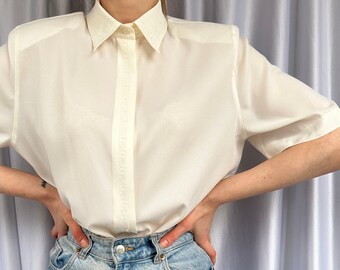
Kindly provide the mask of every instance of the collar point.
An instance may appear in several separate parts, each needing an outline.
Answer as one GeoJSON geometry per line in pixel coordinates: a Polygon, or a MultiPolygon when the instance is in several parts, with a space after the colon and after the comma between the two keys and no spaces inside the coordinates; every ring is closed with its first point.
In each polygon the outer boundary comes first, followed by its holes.
{"type": "Polygon", "coordinates": [[[93,45],[92,50],[93,53],[95,53],[98,47],[98,46],[93,45]]]}

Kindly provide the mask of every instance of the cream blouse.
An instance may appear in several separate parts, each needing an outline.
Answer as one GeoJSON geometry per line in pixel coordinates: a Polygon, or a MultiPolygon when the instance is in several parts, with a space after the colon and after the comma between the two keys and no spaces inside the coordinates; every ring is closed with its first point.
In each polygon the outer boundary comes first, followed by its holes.
{"type": "Polygon", "coordinates": [[[106,12],[97,0],[92,10],[86,15],[80,12],[38,20],[18,26],[9,34],[8,43],[0,47],[0,147],[11,146],[27,160],[41,177],[57,188],[63,201],[71,210],[75,219],[81,226],[103,236],[144,235],[165,230],[178,223],[199,203],[220,180],[234,174],[239,164],[245,140],[249,141],[269,159],[290,146],[322,136],[340,126],[340,110],[334,102],[321,96],[302,82],[280,71],[278,67],[272,65],[244,39],[239,37],[238,28],[232,25],[189,21],[163,15],[160,1],[133,23],[121,24],[106,12]]]}

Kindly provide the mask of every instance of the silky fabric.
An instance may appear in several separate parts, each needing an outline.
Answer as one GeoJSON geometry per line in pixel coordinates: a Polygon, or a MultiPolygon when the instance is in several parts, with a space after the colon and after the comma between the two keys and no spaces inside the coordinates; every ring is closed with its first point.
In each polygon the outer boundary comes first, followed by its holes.
{"type": "MultiPolygon", "coordinates": [[[[321,177],[323,180],[303,184],[280,191],[230,204],[220,207],[213,224],[212,239],[218,253],[223,255],[218,258],[217,269],[338,269],[339,262],[335,252],[338,248],[339,233],[337,229],[340,219],[335,215],[340,196],[335,192],[340,189],[335,180],[337,173],[321,177]]],[[[335,50],[339,43],[339,38],[332,29],[338,23],[335,14],[339,14],[339,4],[335,2],[320,3],[315,1],[259,1],[249,3],[245,1],[217,1],[213,3],[201,1],[188,1],[169,3],[169,13],[186,19],[208,20],[226,23],[234,23],[240,27],[242,33],[251,39],[253,45],[271,60],[293,75],[312,86],[324,95],[339,101],[339,92],[335,86],[339,84],[339,78],[334,75],[340,62],[335,50]]],[[[38,269],[44,261],[43,257],[33,261],[33,254],[43,254],[47,241],[48,225],[39,228],[32,223],[42,224],[35,218],[30,219],[36,211],[41,221],[45,221],[44,210],[36,209],[36,204],[30,205],[16,198],[16,204],[11,203],[12,199],[2,196],[1,212],[6,214],[6,219],[1,219],[0,224],[2,240],[0,267],[4,269],[24,269],[38,269]],[[13,235],[13,227],[17,218],[18,236],[13,235]],[[35,249],[31,247],[40,240],[35,249]],[[30,249],[25,245],[29,241],[30,249]]],[[[3,150],[3,163],[11,161],[14,167],[27,168],[18,157],[12,154],[9,160],[7,150],[3,150]]],[[[260,160],[251,150],[247,149],[248,158],[243,162],[242,170],[260,160]]],[[[49,16],[53,13],[36,12],[40,9],[30,9],[35,16],[49,16]]],[[[6,6],[1,10],[7,10],[4,19],[11,14],[6,6]]],[[[1,41],[5,42],[6,34],[1,33],[1,41]]],[[[55,10],[50,4],[44,11],[55,10]]],[[[39,17],[22,17],[28,21],[39,17]]],[[[16,1],[12,1],[4,4],[14,6],[16,1]]],[[[27,1],[27,6],[34,6],[33,2],[27,1]]],[[[9,26],[6,31],[12,29],[17,23],[9,26]]],[[[21,22],[22,18],[18,18],[17,22],[21,22]]],[[[21,11],[28,12],[29,8],[21,11]]],[[[16,16],[21,14],[16,12],[16,16]]]]}
{"type": "Polygon", "coordinates": [[[0,106],[3,116],[0,120],[0,147],[11,146],[30,163],[40,177],[58,189],[58,193],[78,224],[95,233],[107,237],[130,236],[144,236],[167,229],[184,219],[218,182],[234,174],[240,161],[244,144],[247,139],[262,153],[269,158],[296,144],[320,137],[340,127],[340,109],[336,104],[268,62],[246,39],[239,36],[237,26],[177,19],[163,14],[160,1],[134,22],[123,25],[105,11],[98,1],[86,17],[80,12],[38,20],[18,26],[9,34],[8,43],[0,48],[0,106]],[[185,58],[185,64],[174,59],[185,58]]]}

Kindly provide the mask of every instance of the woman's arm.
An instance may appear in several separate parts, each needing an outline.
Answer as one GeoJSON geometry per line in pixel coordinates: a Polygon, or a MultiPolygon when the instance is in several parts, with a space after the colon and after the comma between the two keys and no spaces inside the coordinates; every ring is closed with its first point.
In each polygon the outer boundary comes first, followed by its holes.
{"type": "Polygon", "coordinates": [[[80,226],[73,219],[70,211],[62,202],[56,189],[42,180],[37,176],[18,170],[1,166],[0,167],[0,193],[1,193],[13,196],[17,196],[38,201],[47,207],[52,215],[55,225],[51,232],[52,236],[58,238],[67,233],[67,224],[75,237],[75,238],[82,247],[86,247],[88,243],[87,239],[80,226]]]}
{"type": "Polygon", "coordinates": [[[304,180],[319,176],[333,171],[340,170],[340,127],[332,132],[324,136],[314,140],[296,145],[284,151],[278,155],[262,163],[251,169],[225,179],[220,181],[195,209],[171,231],[161,239],[162,246],[166,247],[173,243],[180,235],[187,231],[191,231],[194,235],[196,241],[209,255],[214,263],[216,259],[216,253],[210,242],[210,226],[216,209],[222,204],[275,190],[295,184],[304,180]]]}
{"type": "Polygon", "coordinates": [[[214,189],[210,192],[208,196],[212,203],[218,205],[267,192],[275,190],[295,184],[304,180],[309,179],[328,173],[335,171],[340,170],[340,127],[334,131],[324,136],[314,140],[296,145],[284,151],[278,155],[266,161],[251,169],[223,180],[218,183],[214,189]]]}

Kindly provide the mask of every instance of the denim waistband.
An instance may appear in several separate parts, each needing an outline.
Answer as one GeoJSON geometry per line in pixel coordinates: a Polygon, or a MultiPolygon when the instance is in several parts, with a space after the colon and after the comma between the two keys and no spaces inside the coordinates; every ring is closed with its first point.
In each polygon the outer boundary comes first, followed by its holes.
{"type": "Polygon", "coordinates": [[[68,248],[72,250],[77,250],[79,258],[85,258],[90,254],[101,260],[114,262],[116,264],[123,262],[143,260],[147,258],[153,258],[155,263],[159,263],[166,252],[179,247],[188,242],[193,241],[193,236],[191,232],[186,232],[179,237],[173,244],[166,248],[162,248],[159,243],[161,238],[174,227],[173,227],[161,232],[151,234],[146,236],[134,237],[135,236],[111,238],[97,235],[84,228],[83,229],[89,240],[89,246],[85,248],[81,249],[73,236],[71,231],[69,230],[67,237],[68,241],[68,248]]]}

